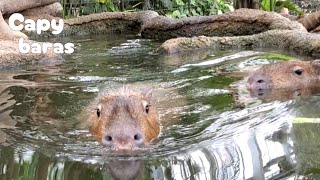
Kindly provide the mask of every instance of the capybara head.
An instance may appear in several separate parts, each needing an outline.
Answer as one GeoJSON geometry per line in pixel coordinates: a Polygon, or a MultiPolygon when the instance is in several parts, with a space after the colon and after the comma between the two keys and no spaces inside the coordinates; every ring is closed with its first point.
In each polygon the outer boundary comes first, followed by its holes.
{"type": "Polygon", "coordinates": [[[160,127],[157,110],[152,101],[152,90],[148,90],[138,91],[132,90],[128,87],[124,87],[116,93],[109,93],[109,94],[100,96],[95,104],[95,111],[92,111],[88,120],[90,132],[102,145],[109,147],[114,150],[128,151],[138,147],[143,147],[144,145],[149,143],[159,135],[160,127]]]}
{"type": "Polygon", "coordinates": [[[278,63],[265,65],[260,68],[249,75],[247,83],[247,87],[250,91],[255,89],[258,90],[270,89],[285,88],[302,88],[308,86],[316,85],[317,82],[319,82],[320,68],[320,60],[308,61],[292,60],[278,63]]]}

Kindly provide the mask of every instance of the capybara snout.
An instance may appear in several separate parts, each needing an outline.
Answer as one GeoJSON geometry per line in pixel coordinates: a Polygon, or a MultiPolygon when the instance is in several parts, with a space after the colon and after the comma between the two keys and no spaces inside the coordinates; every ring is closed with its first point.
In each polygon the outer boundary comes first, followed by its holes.
{"type": "Polygon", "coordinates": [[[250,90],[261,90],[265,89],[286,88],[302,88],[307,86],[314,85],[319,81],[320,69],[320,60],[309,61],[291,60],[292,61],[287,61],[273,64],[265,65],[260,68],[249,75],[247,83],[247,88],[250,90]]]}
{"type": "Polygon", "coordinates": [[[128,150],[133,148],[134,147],[142,147],[144,144],[144,136],[140,130],[135,130],[131,131],[130,128],[129,128],[127,132],[120,132],[109,130],[107,130],[105,134],[103,136],[101,141],[103,145],[107,146],[108,147],[115,147],[120,150],[128,150]]]}
{"type": "Polygon", "coordinates": [[[270,88],[271,82],[272,84],[270,77],[268,75],[264,74],[255,74],[257,75],[253,75],[248,78],[247,85],[249,89],[266,89],[270,88]]]}
{"type": "Polygon", "coordinates": [[[110,93],[99,97],[96,103],[96,110],[91,113],[88,120],[91,134],[103,145],[116,150],[131,150],[137,147],[142,147],[147,144],[158,136],[160,131],[160,127],[157,110],[152,100],[152,91],[150,90],[137,91],[124,87],[116,92],[110,93]]]}

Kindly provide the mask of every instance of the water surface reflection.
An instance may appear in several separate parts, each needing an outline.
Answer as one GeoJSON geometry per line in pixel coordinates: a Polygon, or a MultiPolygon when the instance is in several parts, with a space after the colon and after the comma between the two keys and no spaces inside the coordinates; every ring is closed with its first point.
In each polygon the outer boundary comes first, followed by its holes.
{"type": "Polygon", "coordinates": [[[72,56],[66,56],[66,61],[53,64],[42,64],[24,65],[0,72],[0,179],[164,179],[291,179],[302,176],[317,178],[319,173],[318,149],[319,123],[297,123],[296,119],[319,118],[319,96],[304,96],[294,99],[274,99],[266,101],[261,98],[251,97],[249,92],[243,88],[243,74],[236,74],[242,69],[253,64],[271,63],[276,60],[264,60],[258,56],[269,52],[257,50],[228,50],[199,52],[187,55],[166,56],[156,53],[156,49],[160,43],[149,40],[141,40],[131,35],[120,37],[86,37],[88,40],[78,39],[71,40],[77,44],[77,52],[72,56]],[[108,154],[90,135],[87,129],[80,126],[82,109],[96,96],[99,89],[121,85],[124,83],[150,85],[159,90],[168,90],[158,98],[160,116],[162,121],[162,132],[158,143],[152,146],[149,151],[140,153],[134,157],[116,157],[112,154],[108,154]]]}

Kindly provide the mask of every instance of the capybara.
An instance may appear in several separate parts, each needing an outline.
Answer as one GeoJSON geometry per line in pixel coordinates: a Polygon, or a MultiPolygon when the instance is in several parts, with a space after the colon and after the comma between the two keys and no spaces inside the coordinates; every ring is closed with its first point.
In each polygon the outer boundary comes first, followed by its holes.
{"type": "Polygon", "coordinates": [[[320,80],[320,60],[307,61],[295,60],[291,60],[273,64],[264,65],[260,68],[249,75],[247,82],[247,88],[250,90],[260,90],[269,89],[290,88],[299,89],[308,86],[317,86],[320,80]]]}
{"type": "Polygon", "coordinates": [[[276,100],[285,101],[299,97],[307,97],[311,95],[320,93],[320,60],[308,61],[294,60],[272,64],[264,65],[250,74],[247,81],[247,88],[249,91],[251,97],[256,97],[267,102],[276,100]]]}
{"type": "Polygon", "coordinates": [[[141,147],[149,143],[159,135],[160,127],[157,110],[152,99],[152,89],[140,90],[134,90],[127,86],[126,86],[115,92],[100,95],[93,104],[95,110],[90,112],[87,122],[91,133],[101,144],[114,150],[122,150],[126,151],[141,147]]]}

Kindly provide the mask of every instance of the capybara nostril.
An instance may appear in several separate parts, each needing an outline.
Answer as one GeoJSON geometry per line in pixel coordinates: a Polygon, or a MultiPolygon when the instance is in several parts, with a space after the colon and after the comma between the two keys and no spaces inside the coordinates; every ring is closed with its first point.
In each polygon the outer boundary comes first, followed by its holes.
{"type": "Polygon", "coordinates": [[[107,134],[105,135],[104,135],[102,139],[102,144],[105,146],[109,146],[107,147],[112,146],[112,143],[113,139],[111,135],[107,134]]]}
{"type": "Polygon", "coordinates": [[[139,146],[143,145],[145,140],[144,141],[144,137],[142,133],[138,133],[134,135],[134,142],[136,146],[139,146]]]}
{"type": "Polygon", "coordinates": [[[139,130],[138,132],[134,130],[130,130],[127,132],[123,132],[121,133],[110,131],[104,135],[104,137],[102,140],[102,144],[107,147],[111,147],[117,149],[129,149],[133,147],[141,147],[144,145],[145,139],[143,134],[139,130]]]}
{"type": "Polygon", "coordinates": [[[248,79],[247,84],[248,89],[257,89],[255,90],[262,89],[267,89],[271,86],[271,82],[272,83],[270,79],[267,75],[258,74],[254,73],[256,74],[252,74],[248,79]]]}
{"type": "Polygon", "coordinates": [[[256,82],[260,83],[264,83],[265,81],[261,79],[256,82]]]}
{"type": "Polygon", "coordinates": [[[108,142],[111,142],[112,141],[112,137],[110,136],[105,136],[105,140],[108,142]]]}

